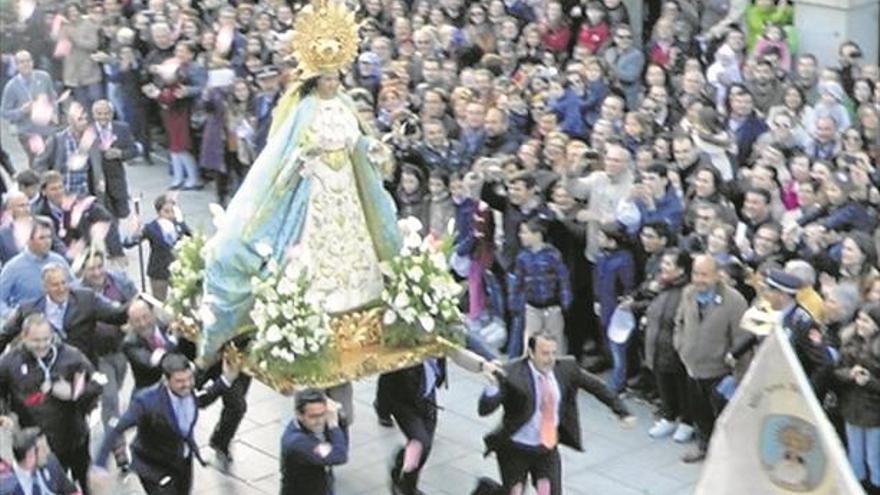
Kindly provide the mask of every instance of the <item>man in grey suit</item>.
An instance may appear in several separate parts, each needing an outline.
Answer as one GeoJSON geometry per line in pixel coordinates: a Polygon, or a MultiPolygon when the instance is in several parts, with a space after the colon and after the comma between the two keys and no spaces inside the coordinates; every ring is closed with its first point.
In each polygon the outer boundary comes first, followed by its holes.
{"type": "Polygon", "coordinates": [[[47,72],[40,70],[35,70],[32,55],[27,51],[22,50],[15,54],[15,62],[18,73],[8,81],[4,88],[0,102],[0,114],[5,119],[16,126],[19,141],[32,167],[37,150],[29,144],[33,135],[44,137],[52,134],[54,128],[51,123],[35,122],[31,119],[35,103],[39,100],[43,100],[55,108],[57,97],[51,77],[47,72]]]}

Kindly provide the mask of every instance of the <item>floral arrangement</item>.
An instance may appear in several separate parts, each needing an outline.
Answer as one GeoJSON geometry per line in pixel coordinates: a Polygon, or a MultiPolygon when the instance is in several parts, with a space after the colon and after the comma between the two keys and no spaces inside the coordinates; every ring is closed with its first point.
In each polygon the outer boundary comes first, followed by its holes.
{"type": "Polygon", "coordinates": [[[462,288],[451,276],[445,255],[438,244],[429,238],[422,239],[419,232],[423,229],[420,221],[410,216],[398,222],[403,238],[403,244],[400,254],[390,261],[382,262],[381,267],[385,280],[385,288],[381,297],[386,305],[383,315],[383,339],[385,344],[392,347],[409,347],[427,343],[435,336],[460,343],[463,336],[461,329],[462,316],[458,305],[462,288]]]}
{"type": "Polygon", "coordinates": [[[282,268],[274,259],[270,259],[271,249],[261,243],[257,250],[267,260],[264,277],[251,277],[254,300],[250,315],[256,329],[255,338],[249,350],[250,359],[259,369],[274,375],[292,375],[302,380],[311,377],[320,377],[324,372],[332,346],[332,334],[329,316],[317,301],[310,297],[308,290],[308,281],[305,271],[296,267],[291,263],[282,268]]]}
{"type": "Polygon", "coordinates": [[[182,238],[174,247],[175,259],[169,267],[170,275],[169,284],[170,288],[168,297],[165,303],[165,308],[177,318],[175,323],[181,333],[186,337],[192,339],[198,335],[198,324],[200,320],[198,313],[203,287],[205,264],[203,251],[206,243],[206,238],[203,233],[196,231],[191,236],[182,238]]]}

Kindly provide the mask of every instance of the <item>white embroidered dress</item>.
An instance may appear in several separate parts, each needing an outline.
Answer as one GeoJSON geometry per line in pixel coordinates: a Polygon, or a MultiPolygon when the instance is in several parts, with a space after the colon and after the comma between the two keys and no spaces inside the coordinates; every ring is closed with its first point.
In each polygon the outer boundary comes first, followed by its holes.
{"type": "Polygon", "coordinates": [[[336,97],[320,100],[315,117],[305,139],[318,149],[313,157],[305,160],[301,174],[310,181],[309,199],[304,227],[291,262],[305,267],[310,280],[309,298],[320,302],[329,313],[339,313],[354,309],[379,298],[383,289],[383,281],[376,252],[371,239],[358,191],[350,152],[360,133],[356,116],[336,97]]]}

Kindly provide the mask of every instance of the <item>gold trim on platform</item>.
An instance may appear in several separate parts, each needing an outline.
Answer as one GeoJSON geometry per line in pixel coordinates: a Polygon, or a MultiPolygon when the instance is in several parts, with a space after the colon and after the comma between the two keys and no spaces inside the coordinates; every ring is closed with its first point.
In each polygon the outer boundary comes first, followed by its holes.
{"type": "MultiPolygon", "coordinates": [[[[328,351],[327,360],[334,361],[320,377],[311,376],[307,377],[285,376],[260,367],[251,359],[246,350],[229,345],[224,355],[231,363],[241,365],[242,370],[281,394],[288,395],[305,388],[325,388],[382,373],[394,371],[418,364],[429,358],[445,356],[458,345],[438,335],[433,335],[433,342],[409,348],[394,348],[383,345],[381,316],[384,308],[374,308],[367,310],[351,312],[333,317],[330,324],[334,334],[333,348],[328,351]]],[[[188,318],[179,318],[170,325],[182,337],[194,341],[199,338],[199,326],[188,318]]]]}

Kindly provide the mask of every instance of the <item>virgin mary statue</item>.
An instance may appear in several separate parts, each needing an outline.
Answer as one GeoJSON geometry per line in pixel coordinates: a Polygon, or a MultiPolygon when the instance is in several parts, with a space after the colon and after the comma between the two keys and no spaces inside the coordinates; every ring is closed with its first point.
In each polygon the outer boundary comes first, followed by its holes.
{"type": "Polygon", "coordinates": [[[252,306],[251,277],[259,276],[268,259],[300,265],[308,277],[310,298],[321,303],[330,314],[338,314],[364,307],[379,299],[384,286],[378,262],[393,258],[401,247],[393,200],[383,187],[381,169],[389,163],[390,155],[359,121],[352,101],[340,90],[339,69],[355,56],[358,36],[351,13],[340,5],[321,0],[298,13],[293,46],[302,76],[277,104],[268,143],[257,159],[206,247],[205,293],[201,310],[204,325],[200,352],[205,359],[211,360],[222,345],[250,323],[249,312],[252,306]]]}

